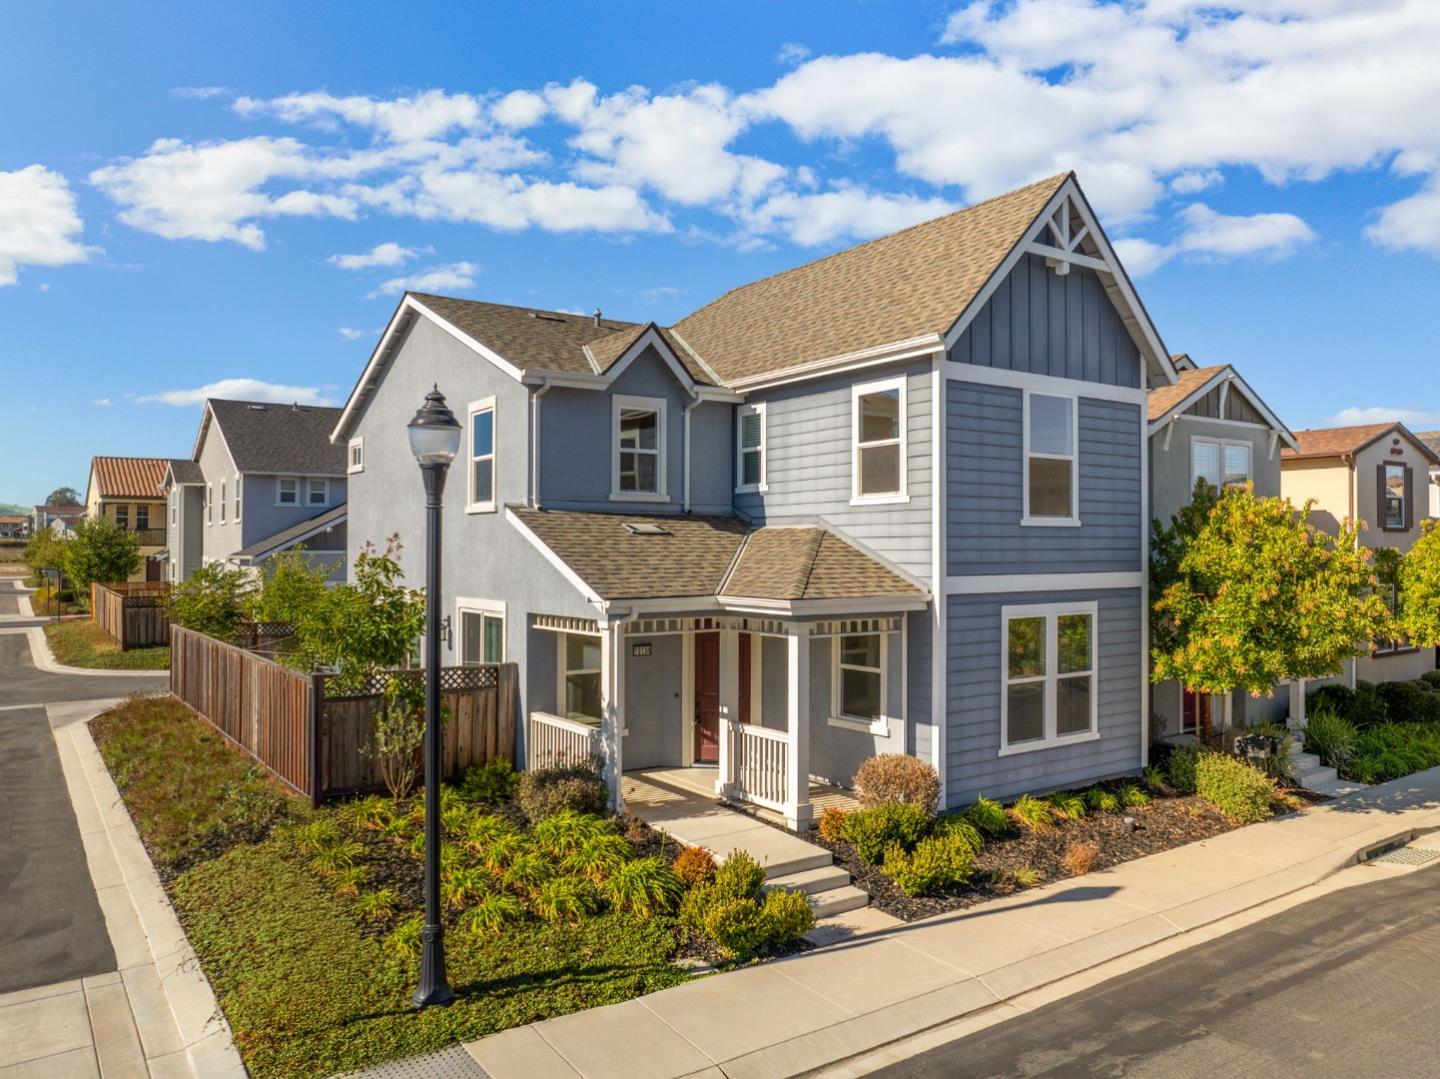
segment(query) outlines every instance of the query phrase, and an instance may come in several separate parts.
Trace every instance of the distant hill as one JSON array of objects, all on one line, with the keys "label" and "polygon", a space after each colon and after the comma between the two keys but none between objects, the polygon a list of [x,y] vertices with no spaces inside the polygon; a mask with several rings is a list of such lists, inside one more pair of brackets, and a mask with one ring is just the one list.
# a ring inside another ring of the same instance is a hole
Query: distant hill
[{"label": "distant hill", "polygon": [[28,515],[34,507],[15,504],[0,502],[0,515],[4,515],[21,514]]}]

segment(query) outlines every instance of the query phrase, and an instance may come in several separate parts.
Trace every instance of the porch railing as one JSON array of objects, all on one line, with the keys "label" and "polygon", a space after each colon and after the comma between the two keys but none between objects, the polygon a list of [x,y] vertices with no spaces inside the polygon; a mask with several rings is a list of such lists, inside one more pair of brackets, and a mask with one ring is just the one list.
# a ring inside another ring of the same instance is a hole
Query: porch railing
[{"label": "porch railing", "polygon": [[602,737],[600,724],[565,718],[544,712],[534,711],[529,714],[527,749],[527,767],[533,769],[549,767],[558,761],[581,761],[589,757],[602,755]]},{"label": "porch railing", "polygon": [[744,724],[731,720],[729,724],[730,738],[731,787],[734,795],[764,807],[783,812],[787,809],[788,733],[750,724]]}]

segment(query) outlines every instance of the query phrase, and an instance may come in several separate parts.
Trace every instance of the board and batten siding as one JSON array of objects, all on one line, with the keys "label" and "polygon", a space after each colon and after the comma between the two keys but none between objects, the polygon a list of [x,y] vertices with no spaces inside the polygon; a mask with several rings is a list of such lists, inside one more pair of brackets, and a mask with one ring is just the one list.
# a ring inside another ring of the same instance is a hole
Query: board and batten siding
[{"label": "board and batten siding", "polygon": [[[765,405],[766,491],[734,494],[735,510],[759,525],[809,524],[823,519],[863,546],[898,565],[918,579],[928,581],[932,574],[931,494],[932,366],[927,362],[799,383],[749,394],[748,403]],[[906,375],[906,435],[907,502],[852,506],[852,385],[891,378],[902,372]],[[734,447],[732,442],[727,469],[734,475]]]},{"label": "board and batten siding", "polygon": [[1144,421],[1139,404],[1080,397],[1078,406],[1079,504],[1080,527],[1023,526],[1023,391],[975,383],[953,378],[947,380],[947,560],[951,576],[1070,572],[1127,572],[1143,570],[1141,453]]},{"label": "board and batten siding", "polygon": [[[1107,777],[1136,772],[1141,768],[1141,699],[1142,599],[1138,588],[1054,593],[1010,593],[950,597],[948,602],[947,687],[948,727],[946,801],[951,807],[968,804],[981,794],[1000,799],[1083,784]],[[1098,621],[1095,637],[1098,666],[1098,739],[1001,757],[1000,706],[1003,689],[1001,608],[1007,606],[1061,601],[1098,602]]]}]

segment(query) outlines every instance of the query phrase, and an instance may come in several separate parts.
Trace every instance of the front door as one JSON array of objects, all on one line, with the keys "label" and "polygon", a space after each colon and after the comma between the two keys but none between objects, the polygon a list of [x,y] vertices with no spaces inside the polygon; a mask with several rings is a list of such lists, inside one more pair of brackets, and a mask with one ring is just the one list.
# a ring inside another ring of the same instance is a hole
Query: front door
[{"label": "front door", "polygon": [[145,560],[146,582],[159,582],[161,579],[161,572],[162,566],[159,561],[153,558],[149,558]]},{"label": "front door", "polygon": [[694,712],[695,729],[694,734],[695,763],[717,763],[719,758],[720,682],[720,641],[718,632],[695,633],[694,642],[695,699]]}]

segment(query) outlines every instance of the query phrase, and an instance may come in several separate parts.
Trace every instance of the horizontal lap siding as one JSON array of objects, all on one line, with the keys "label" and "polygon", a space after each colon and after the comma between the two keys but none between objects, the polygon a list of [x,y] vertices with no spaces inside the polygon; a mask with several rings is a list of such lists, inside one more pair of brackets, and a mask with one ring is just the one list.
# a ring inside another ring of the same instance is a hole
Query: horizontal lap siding
[{"label": "horizontal lap siding", "polygon": [[[947,683],[947,802],[961,806],[981,794],[999,798],[1081,784],[1107,776],[1140,770],[1142,690],[1141,678],[1142,604],[1139,589],[1064,593],[1009,593],[1001,595],[953,596],[948,600]],[[1099,740],[1002,757],[997,755],[1000,747],[1001,643],[1001,608],[1007,605],[1063,601],[1098,601],[1097,654],[1099,665]]]},{"label": "horizontal lap siding", "polygon": [[1080,397],[1079,406],[1079,493],[1080,527],[1027,527],[1020,524],[1023,513],[1023,395],[1021,390],[953,380],[947,382],[947,467],[948,558],[950,575],[1139,571],[1142,567],[1141,494],[1141,419],[1139,405]]}]

